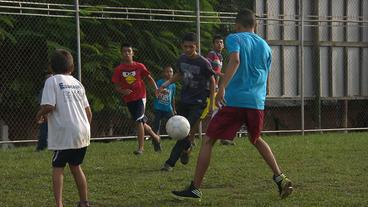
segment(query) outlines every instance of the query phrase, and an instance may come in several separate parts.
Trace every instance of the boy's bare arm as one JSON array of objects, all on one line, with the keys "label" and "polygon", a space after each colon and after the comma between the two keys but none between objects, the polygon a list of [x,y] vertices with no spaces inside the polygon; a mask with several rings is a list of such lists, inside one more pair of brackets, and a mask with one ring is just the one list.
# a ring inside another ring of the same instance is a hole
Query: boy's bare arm
[{"label": "boy's bare arm", "polygon": [[42,121],[44,116],[51,112],[55,109],[55,107],[51,105],[41,105],[41,109],[37,112],[36,116],[36,120],[37,122],[41,122]]},{"label": "boy's bare arm", "polygon": [[115,85],[115,89],[116,91],[124,96],[129,95],[132,91],[133,90],[127,89],[120,88],[122,87],[120,85],[116,83]]},{"label": "boy's bare arm", "polygon": [[91,109],[89,106],[85,108],[86,113],[89,123],[90,124],[91,124],[92,118],[92,114]]},{"label": "boy's bare arm", "polygon": [[234,52],[230,54],[228,63],[224,74],[220,79],[219,87],[218,92],[216,96],[215,101],[216,106],[220,107],[223,105],[225,105],[224,94],[225,96],[225,89],[228,84],[229,80],[230,81],[237,70],[240,63],[239,53],[235,52]]},{"label": "boy's bare arm", "polygon": [[176,82],[180,80],[181,80],[182,76],[180,73],[175,73],[172,78],[166,81],[161,85],[159,90],[161,90],[166,87],[172,83]]},{"label": "boy's bare arm", "polygon": [[172,100],[173,113],[176,114],[176,102],[174,96]]},{"label": "boy's bare arm", "polygon": [[155,90],[159,89],[158,88],[157,85],[155,81],[151,75],[148,75],[147,78],[151,85],[154,86]]},{"label": "boy's bare arm", "polygon": [[214,104],[214,99],[215,89],[216,81],[214,76],[211,76],[210,83],[210,89],[209,104],[210,104],[209,111],[210,112],[212,113],[214,108],[213,102]]},{"label": "boy's bare arm", "polygon": [[151,85],[154,86],[155,89],[154,93],[155,91],[155,95],[157,98],[159,93],[157,85],[155,81],[151,75],[148,75],[147,78]]}]

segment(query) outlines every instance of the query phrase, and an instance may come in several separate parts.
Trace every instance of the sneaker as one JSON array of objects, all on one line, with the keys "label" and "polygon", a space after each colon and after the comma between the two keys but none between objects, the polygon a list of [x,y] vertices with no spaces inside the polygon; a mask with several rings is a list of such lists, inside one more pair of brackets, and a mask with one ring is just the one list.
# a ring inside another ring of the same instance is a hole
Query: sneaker
[{"label": "sneaker", "polygon": [[276,183],[278,187],[279,194],[282,200],[283,199],[287,197],[292,193],[293,189],[291,180],[287,178],[284,174],[280,174],[282,175],[276,177],[274,174],[273,179]]},{"label": "sneaker", "polygon": [[200,190],[195,187],[194,188],[193,181],[188,188],[184,190],[180,191],[172,191],[172,195],[176,198],[180,200],[183,200],[188,199],[201,201],[202,193]]},{"label": "sneaker", "polygon": [[180,162],[184,165],[188,164],[189,162],[189,151],[183,151],[180,156]]},{"label": "sneaker", "polygon": [[170,164],[165,163],[161,169],[161,171],[172,171],[173,169],[174,168],[169,165]]},{"label": "sneaker", "polygon": [[142,155],[143,154],[143,150],[137,149],[139,150],[135,150],[133,153],[136,155]]},{"label": "sneaker", "polygon": [[85,207],[83,206],[87,207],[91,207],[91,203],[90,205],[89,201],[82,201],[78,202],[78,203],[77,207]]},{"label": "sneaker", "polygon": [[152,144],[154,148],[154,151],[157,152],[161,152],[162,148],[161,147],[161,143],[153,139],[152,140]]},{"label": "sneaker", "polygon": [[235,145],[235,143],[233,141],[229,140],[222,140],[219,142],[223,145]]}]

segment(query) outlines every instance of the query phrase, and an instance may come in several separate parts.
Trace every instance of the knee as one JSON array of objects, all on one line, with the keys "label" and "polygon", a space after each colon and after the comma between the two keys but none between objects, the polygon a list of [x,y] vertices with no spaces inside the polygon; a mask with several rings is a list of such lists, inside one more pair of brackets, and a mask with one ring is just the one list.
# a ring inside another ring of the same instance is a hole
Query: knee
[{"label": "knee", "polygon": [[215,139],[205,136],[203,139],[202,144],[204,145],[208,145],[212,146],[216,143],[217,139]]},{"label": "knee", "polygon": [[72,174],[76,174],[76,173],[80,172],[81,168],[80,169],[80,165],[74,166],[76,165],[69,165],[70,170]]},{"label": "knee", "polygon": [[251,144],[257,147],[258,145],[262,144],[263,140],[261,137],[253,138],[250,136],[249,135],[248,139]]}]

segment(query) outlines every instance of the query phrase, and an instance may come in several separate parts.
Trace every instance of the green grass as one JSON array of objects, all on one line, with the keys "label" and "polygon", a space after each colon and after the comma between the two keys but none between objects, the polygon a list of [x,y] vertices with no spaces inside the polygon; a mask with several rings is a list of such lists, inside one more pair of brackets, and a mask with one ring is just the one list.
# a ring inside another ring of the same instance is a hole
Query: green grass
[{"label": "green grass", "polygon": [[[237,138],[235,146],[224,146],[216,144],[211,165],[205,178],[202,190],[204,196],[202,202],[178,201],[171,197],[170,191],[184,188],[192,178],[199,147],[195,148],[193,155],[189,164],[185,167],[179,163],[172,172],[162,172],[158,170],[167,158],[174,142],[170,140],[163,140],[163,150],[162,154],[155,153],[147,141],[146,150],[142,156],[136,156],[132,153],[136,146],[136,141],[116,141],[108,143],[92,143],[88,150],[83,167],[88,180],[89,188],[89,197],[95,207],[146,206],[368,206],[368,151],[368,133],[330,133],[332,134],[297,136],[270,136],[264,137],[273,150],[282,169],[293,180],[295,187],[293,194],[285,200],[280,200],[276,191],[276,187],[271,179],[272,173],[253,146],[242,138]],[[33,206],[38,207],[53,206],[54,202],[51,187],[51,152],[34,153],[34,147],[24,147],[15,149],[0,151],[0,207],[24,207]],[[66,168],[64,188],[64,203],[66,207],[74,206],[78,198],[75,186],[70,172]]]}]

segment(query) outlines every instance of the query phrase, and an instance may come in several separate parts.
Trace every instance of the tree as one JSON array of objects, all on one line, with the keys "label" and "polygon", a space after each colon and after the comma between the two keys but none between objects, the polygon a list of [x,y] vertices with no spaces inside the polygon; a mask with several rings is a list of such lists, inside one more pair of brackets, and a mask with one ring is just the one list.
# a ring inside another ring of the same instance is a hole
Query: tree
[{"label": "tree", "polygon": [[[117,7],[133,7],[179,9],[192,10],[194,15],[195,1],[179,0],[138,1],[134,0],[109,0],[103,1],[104,5],[100,5],[102,1],[92,0],[81,1],[85,5],[92,5],[92,7],[81,7],[81,19],[82,81],[86,88],[88,97],[95,116],[94,123],[105,129],[111,123],[105,119],[121,120],[121,116],[128,117],[128,112],[125,106],[121,104],[120,97],[114,92],[111,78],[114,67],[120,63],[120,46],[122,42],[129,41],[134,45],[136,53],[136,60],[144,63],[155,77],[158,78],[162,67],[167,64],[173,64],[180,53],[180,40],[184,33],[197,30],[194,22],[183,23],[152,21],[139,21],[83,18],[87,16],[94,16],[93,12],[102,10],[105,5]],[[27,122],[31,126],[34,114],[38,108],[37,95],[42,87],[45,72],[48,68],[48,54],[56,48],[64,48],[70,50],[76,58],[76,38],[74,18],[41,17],[33,16],[11,16],[1,15],[0,20],[0,39],[1,59],[5,61],[1,66],[1,87],[0,104],[2,117],[6,122],[11,124],[11,134],[23,138],[29,136],[29,130],[17,130],[17,124]],[[202,48],[205,52],[211,45],[212,35],[217,32],[220,27],[216,24],[201,24]],[[201,0],[201,10],[214,11],[218,0]],[[148,91],[148,100],[153,100],[152,91]],[[101,129],[97,127],[92,131],[95,133]],[[148,112],[152,112],[150,106]]]}]

